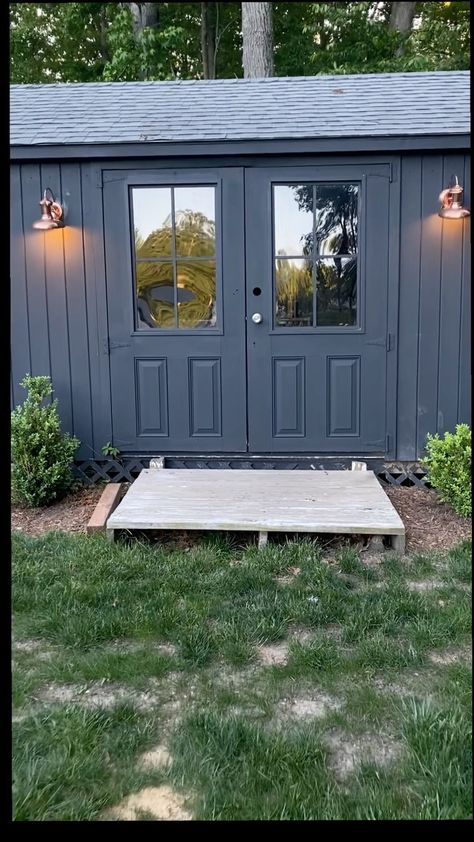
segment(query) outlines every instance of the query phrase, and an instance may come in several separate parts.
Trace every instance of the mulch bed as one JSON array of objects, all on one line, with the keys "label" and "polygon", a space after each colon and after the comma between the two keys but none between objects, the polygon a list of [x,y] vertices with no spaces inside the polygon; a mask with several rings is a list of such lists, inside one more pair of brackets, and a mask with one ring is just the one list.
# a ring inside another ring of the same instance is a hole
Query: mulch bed
[{"label": "mulch bed", "polygon": [[[455,514],[449,506],[441,502],[438,495],[434,490],[422,489],[415,487],[390,487],[384,488],[392,503],[402,518],[407,530],[407,550],[411,552],[426,550],[444,550],[450,548],[462,540],[471,537],[471,521]],[[69,495],[59,502],[48,507],[32,509],[17,505],[12,506],[11,523],[13,532],[21,532],[32,535],[39,535],[55,530],[73,533],[84,533],[88,522],[102,493],[104,485],[82,488],[78,491]],[[175,534],[160,537],[177,541],[179,546],[192,546],[194,535]],[[128,485],[124,483],[124,492]]]},{"label": "mulch bed", "polygon": [[12,505],[11,514],[11,522],[12,532],[20,532],[36,536],[51,531],[59,530],[64,532],[77,533],[85,532],[87,524],[102,493],[104,485],[85,487],[68,495],[60,501],[47,507],[29,508],[19,505]]},{"label": "mulch bed", "polygon": [[447,504],[441,502],[436,491],[432,489],[423,489],[416,487],[396,487],[390,486],[385,489],[393,505],[398,512],[406,528],[407,550],[411,552],[426,550],[444,550],[449,549],[461,541],[471,537],[472,531],[471,519],[458,516]]}]

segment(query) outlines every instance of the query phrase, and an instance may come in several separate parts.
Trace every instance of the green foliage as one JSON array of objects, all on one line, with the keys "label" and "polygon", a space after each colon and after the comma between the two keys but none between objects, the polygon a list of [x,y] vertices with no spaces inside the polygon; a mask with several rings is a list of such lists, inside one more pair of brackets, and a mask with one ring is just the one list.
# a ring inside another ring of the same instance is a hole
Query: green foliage
[{"label": "green foliage", "polygon": [[[10,3],[10,35],[11,81],[15,83],[190,79],[203,78],[203,59],[201,49],[201,3],[156,3],[157,23],[136,30],[128,3],[72,3]],[[419,2],[412,30],[407,38],[389,28],[391,2],[283,3],[273,3],[275,74],[279,76],[326,74],[469,69],[469,2]],[[241,61],[241,4],[236,2],[211,3],[217,79],[243,76]]]},{"label": "green foliage", "polygon": [[12,484],[14,493],[20,500],[31,506],[47,505],[64,494],[71,486],[73,482],[71,467],[74,455],[80,443],[78,439],[62,433],[57,408],[57,399],[46,405],[42,403],[53,393],[50,378],[46,376],[35,377],[28,375],[19,384],[28,391],[26,400],[11,413],[11,423]]},{"label": "green foliage", "polygon": [[467,517],[471,517],[472,505],[471,478],[471,429],[465,424],[458,424],[454,433],[446,432],[443,438],[438,435],[428,435],[426,447],[427,456],[422,462],[428,469],[428,478],[430,482],[440,493],[442,499],[451,505],[458,514]]},{"label": "green foliage", "polygon": [[109,456],[117,460],[120,456],[120,451],[117,447],[113,446],[109,440],[101,449],[104,456]]}]

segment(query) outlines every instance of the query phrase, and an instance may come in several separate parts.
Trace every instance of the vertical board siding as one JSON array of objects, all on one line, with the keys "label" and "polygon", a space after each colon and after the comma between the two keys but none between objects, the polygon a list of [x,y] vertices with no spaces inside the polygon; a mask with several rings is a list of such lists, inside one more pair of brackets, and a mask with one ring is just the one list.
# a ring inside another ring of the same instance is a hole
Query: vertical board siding
[{"label": "vertical board siding", "polygon": [[29,324],[25,246],[22,205],[21,173],[20,166],[12,167],[11,173],[10,196],[10,229],[11,233],[10,256],[11,302],[11,373],[13,394],[12,399],[14,406],[23,401],[26,392],[18,385],[25,375],[31,370]]},{"label": "vertical board siding", "polygon": [[[80,459],[101,455],[101,447],[112,438],[112,428],[102,200],[101,170],[111,164],[77,163],[12,164],[11,179],[11,327],[12,334],[11,387],[13,406],[21,402],[26,395],[19,383],[26,373],[51,375],[64,429],[81,438]],[[400,233],[397,365],[398,369],[397,438],[396,459],[413,461],[422,455],[427,432],[452,430],[457,422],[470,422],[470,221],[442,221],[438,216],[438,193],[448,184],[451,174],[457,173],[465,189],[465,205],[470,206],[469,184],[470,170],[469,157],[460,153],[409,155],[401,156],[400,179],[393,184],[393,190],[400,189]],[[39,217],[41,192],[47,186],[68,205],[66,229],[44,233],[32,230],[33,221]]]},{"label": "vertical board siding", "polygon": [[[31,371],[31,375],[50,375],[49,322],[47,307],[47,301],[45,271],[45,256],[44,241],[47,233],[41,231],[37,231],[32,228],[33,222],[39,218],[41,214],[39,203],[41,196],[41,179],[40,166],[35,164],[28,164],[21,167],[22,203],[25,247],[25,268],[27,283],[27,293],[29,328]],[[56,235],[57,231],[47,232]]]},{"label": "vertical board siding", "polygon": [[[73,427],[71,392],[71,374],[69,362],[69,342],[67,312],[67,295],[64,270],[64,231],[60,229],[43,234],[37,233],[43,240],[45,258],[46,298],[48,314],[50,359],[51,363],[51,376],[54,392],[54,397],[58,399],[64,430],[71,431]],[[49,186],[57,198],[61,199],[61,181],[59,165],[43,164],[41,168],[42,190]]]},{"label": "vertical board siding", "polygon": [[421,209],[422,216],[421,231],[420,302],[418,344],[418,413],[417,436],[417,455],[423,451],[426,435],[437,430],[438,353],[441,270],[441,244],[443,223],[437,214],[437,199],[440,189],[437,185],[443,185],[443,156],[423,156],[422,162]]},{"label": "vertical board siding", "polygon": [[403,460],[415,460],[423,455],[427,433],[452,431],[458,421],[470,421],[470,253],[470,220],[442,220],[438,215],[439,206],[438,195],[448,184],[452,174],[457,174],[466,189],[465,202],[469,207],[469,158],[460,154],[407,156],[402,157],[401,188],[400,276],[398,362],[397,457]]},{"label": "vertical board siding", "polygon": [[111,388],[108,349],[108,323],[103,226],[102,183],[102,173],[100,168],[92,164],[81,164],[84,259],[89,343],[88,347],[89,353],[93,422],[93,444],[95,452],[101,454],[101,449],[112,437]]},{"label": "vertical board siding", "polygon": [[[463,222],[449,220],[443,223],[440,219],[442,225],[441,242],[442,246],[441,263],[441,298],[439,312],[438,377],[437,430],[442,436],[446,431],[452,431],[458,421],[458,401],[459,379],[457,375],[459,364],[459,349],[463,261],[463,239],[466,232]],[[457,155],[445,160],[443,184],[448,184],[452,173],[457,173],[461,184],[464,177],[464,156]]]},{"label": "vertical board siding", "polygon": [[[91,377],[89,359],[88,317],[85,284],[83,229],[83,217],[81,193],[81,176],[79,164],[61,164],[62,197],[67,205],[67,226],[64,230],[65,254],[65,270],[68,304],[68,326],[71,374],[73,431],[81,440],[82,444],[78,454],[79,458],[90,458],[93,453],[93,425],[91,391]],[[86,439],[83,431],[87,431]]]},{"label": "vertical board siding", "polygon": [[[471,295],[471,248],[471,219],[464,222],[463,237],[462,289],[460,318],[461,322],[459,359],[460,359],[458,379],[459,383],[458,394],[458,422],[471,423]],[[464,174],[465,202],[467,207],[471,208],[470,181],[470,159],[466,155]]]},{"label": "vertical board siding", "polygon": [[401,158],[401,213],[400,236],[400,262],[398,352],[398,406],[397,429],[397,453],[399,459],[415,459],[416,428],[417,422],[417,371],[421,256],[421,159],[417,156]]},{"label": "vertical board siding", "polygon": [[[63,429],[78,436],[83,444],[77,456],[84,458],[100,455],[93,438],[91,395],[91,374],[89,360],[88,318],[85,294],[84,257],[80,167],[75,164],[43,164],[12,165],[11,176],[11,362],[12,398],[14,405],[23,402],[26,392],[18,385],[26,373],[51,376]],[[33,230],[33,223],[41,214],[39,202],[46,187],[50,187],[57,198],[65,201],[68,207],[66,228],[44,232]],[[102,225],[96,234],[102,239]]]}]

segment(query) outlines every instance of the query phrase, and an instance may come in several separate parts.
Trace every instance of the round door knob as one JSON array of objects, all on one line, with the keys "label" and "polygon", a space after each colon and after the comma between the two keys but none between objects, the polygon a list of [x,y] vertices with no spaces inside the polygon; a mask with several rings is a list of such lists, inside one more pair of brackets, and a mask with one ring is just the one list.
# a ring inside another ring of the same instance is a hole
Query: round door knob
[{"label": "round door knob", "polygon": [[254,313],[251,318],[252,318],[252,320],[255,324],[259,324],[262,322],[263,318],[261,314],[259,313]]}]

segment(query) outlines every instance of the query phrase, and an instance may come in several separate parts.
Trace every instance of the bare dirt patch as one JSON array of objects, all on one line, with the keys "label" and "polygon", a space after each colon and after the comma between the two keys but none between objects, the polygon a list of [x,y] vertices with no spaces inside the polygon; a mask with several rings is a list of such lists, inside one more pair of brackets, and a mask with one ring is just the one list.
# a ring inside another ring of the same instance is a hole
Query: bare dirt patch
[{"label": "bare dirt patch", "polygon": [[46,643],[46,641],[38,639],[27,639],[23,640],[12,641],[12,651],[14,654],[19,653],[34,654],[36,659],[36,660],[43,661],[51,660],[58,650],[53,648]]},{"label": "bare dirt patch", "polygon": [[424,592],[434,590],[442,587],[447,584],[437,580],[421,580],[419,581],[411,581],[407,582],[407,587],[409,591],[416,592]]},{"label": "bare dirt patch", "polygon": [[464,662],[470,663],[472,660],[472,649],[467,647],[452,649],[441,651],[432,651],[428,656],[432,663],[436,665],[447,666],[457,663]]},{"label": "bare dirt patch", "polygon": [[261,645],[257,647],[258,656],[261,662],[266,666],[273,665],[284,665],[288,662],[289,648],[289,644],[287,641],[283,641],[279,643]]},{"label": "bare dirt patch", "polygon": [[471,537],[471,519],[460,517],[446,504],[441,501],[437,492],[432,489],[422,489],[415,487],[397,487],[389,486],[384,489],[403,521],[406,528],[407,546],[407,551],[440,550],[450,549],[461,541]]},{"label": "bare dirt patch", "polygon": [[365,734],[353,736],[335,729],[322,737],[324,743],[329,751],[329,767],[337,778],[342,781],[355,772],[360,765],[365,762],[370,762],[381,766],[385,766],[396,760],[401,754],[402,747],[387,736],[372,734]]},{"label": "bare dirt patch", "polygon": [[285,718],[289,718],[299,720],[325,717],[329,712],[337,710],[343,706],[343,702],[339,699],[324,692],[320,691],[312,693],[309,697],[298,697],[283,700],[279,707],[280,714]]},{"label": "bare dirt patch", "polygon": [[144,767],[150,769],[167,769],[171,763],[171,756],[166,746],[161,744],[145,752],[139,759],[140,764]]},{"label": "bare dirt patch", "polygon": [[28,639],[26,640],[19,640],[13,642],[13,649],[22,652],[31,653],[35,653],[43,649],[44,645],[43,641],[39,639]]},{"label": "bare dirt patch", "polygon": [[193,816],[185,807],[185,798],[167,785],[156,787],[147,787],[136,793],[131,794],[120,804],[108,810],[104,818],[117,819],[123,821],[136,821],[141,813],[151,814],[156,820],[192,820]]},{"label": "bare dirt patch", "polygon": [[68,495],[62,500],[47,507],[29,508],[16,504],[11,507],[11,527],[13,532],[20,532],[34,536],[38,536],[48,532],[57,530],[69,533],[84,533],[88,522],[98,502],[103,490],[103,485],[85,487]]},{"label": "bare dirt patch", "polygon": [[133,704],[137,709],[145,711],[158,707],[161,701],[160,696],[149,691],[140,691],[120,685],[96,682],[87,686],[50,684],[40,689],[37,694],[37,698],[42,702],[61,704],[76,704],[88,708],[100,708],[109,709],[121,702]]},{"label": "bare dirt patch", "polygon": [[175,656],[178,650],[175,645],[168,643],[160,643],[153,640],[125,640],[115,640],[102,645],[101,650],[108,653],[128,654],[132,654],[147,648],[153,649],[156,654],[167,656]]}]

